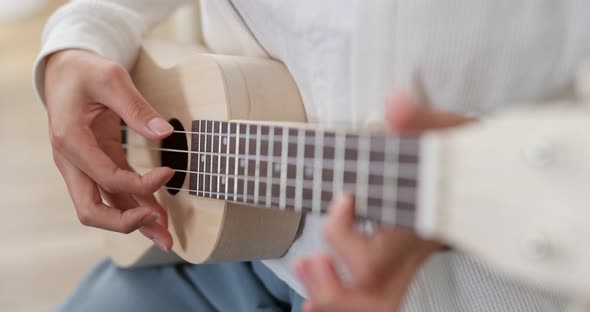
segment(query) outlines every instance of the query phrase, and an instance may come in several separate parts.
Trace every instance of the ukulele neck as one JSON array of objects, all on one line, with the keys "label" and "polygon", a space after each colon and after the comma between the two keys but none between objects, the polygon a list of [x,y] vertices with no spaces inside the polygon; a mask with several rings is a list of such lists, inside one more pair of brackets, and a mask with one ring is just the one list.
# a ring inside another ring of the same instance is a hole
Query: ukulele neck
[{"label": "ukulele neck", "polygon": [[190,190],[193,195],[225,200],[238,203],[304,212],[325,213],[332,198],[342,193],[354,194],[357,217],[385,224],[414,228],[418,185],[419,141],[417,137],[394,137],[381,134],[358,134],[301,126],[290,126],[240,122],[197,120],[193,124],[190,166]]}]

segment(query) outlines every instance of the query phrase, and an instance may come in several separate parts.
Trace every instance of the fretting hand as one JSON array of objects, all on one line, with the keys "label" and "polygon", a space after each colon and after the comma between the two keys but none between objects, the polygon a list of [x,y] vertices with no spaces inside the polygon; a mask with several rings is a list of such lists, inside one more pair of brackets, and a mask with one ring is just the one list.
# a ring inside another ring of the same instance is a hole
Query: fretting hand
[{"label": "fretting hand", "polygon": [[[173,127],[157,113],[138,92],[125,68],[91,52],[79,50],[65,50],[53,54],[48,58],[45,73],[45,96],[49,118],[49,128],[54,160],[66,183],[80,222],[85,225],[112,231],[127,233],[140,229],[142,233],[162,249],[169,250],[173,242],[167,226],[167,215],[165,209],[155,200],[153,193],[167,182],[175,172],[169,168],[156,168],[142,176],[132,170],[127,162],[121,143],[120,118],[132,129],[148,139],[161,139],[171,134]],[[103,197],[109,205],[103,204]]]},{"label": "fretting hand", "polygon": [[[336,256],[344,265],[351,275],[352,280],[350,284],[344,283],[336,272],[332,255],[318,254],[296,262],[295,269],[307,290],[308,298],[304,306],[304,312],[333,311],[369,311],[376,312],[397,310],[402,302],[405,293],[416,272],[427,258],[442,246],[439,243],[422,239],[410,231],[396,228],[382,228],[369,237],[358,233],[355,224],[353,200],[349,195],[332,202],[325,227],[325,235]],[[439,111],[415,103],[403,93],[397,93],[392,99],[387,108],[387,123],[392,132],[399,134],[418,134],[426,130],[446,128],[461,125],[472,120],[454,113]]]}]

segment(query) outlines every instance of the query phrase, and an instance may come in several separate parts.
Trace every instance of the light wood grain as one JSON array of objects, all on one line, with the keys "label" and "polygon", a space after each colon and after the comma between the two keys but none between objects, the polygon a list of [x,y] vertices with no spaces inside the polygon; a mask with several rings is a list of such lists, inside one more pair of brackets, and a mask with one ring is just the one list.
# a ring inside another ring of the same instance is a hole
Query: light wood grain
[{"label": "light wood grain", "polygon": [[[165,43],[145,44],[132,75],[135,83],[146,99],[167,119],[176,118],[190,132],[192,120],[242,120],[305,121],[305,113],[297,87],[283,64],[269,59],[205,54],[203,48],[189,47]],[[172,196],[165,190],[159,190],[156,195],[160,202],[168,209],[170,227],[175,243],[172,250],[182,258],[194,263],[272,258],[283,255],[294,239],[298,226],[300,217],[297,213],[276,211],[229,203],[219,200],[196,197],[184,191]],[[124,238],[120,236],[109,237],[108,241],[112,246],[112,256],[118,264],[123,266],[146,265],[162,262],[159,254],[153,262],[155,249],[150,241],[135,234]],[[129,163],[139,171],[161,165],[158,151],[153,150],[131,149],[127,152]],[[128,141],[131,146],[149,146],[153,149],[159,148],[159,142],[149,141],[129,131]],[[184,189],[189,188],[189,178],[184,181]],[[186,136],[190,146],[191,136]]]}]

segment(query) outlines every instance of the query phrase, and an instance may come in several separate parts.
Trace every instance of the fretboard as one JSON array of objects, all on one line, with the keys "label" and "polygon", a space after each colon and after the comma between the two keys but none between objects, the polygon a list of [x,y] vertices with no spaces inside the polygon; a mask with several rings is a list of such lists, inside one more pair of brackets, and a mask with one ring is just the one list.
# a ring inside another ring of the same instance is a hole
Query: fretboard
[{"label": "fretboard", "polygon": [[347,193],[354,194],[357,217],[387,224],[414,227],[419,155],[419,142],[417,137],[395,137],[383,135],[360,134],[304,127],[283,126],[258,123],[199,120],[193,122],[191,154],[190,183],[191,194],[245,204],[282,209],[316,213],[326,212],[330,202],[337,195]]}]

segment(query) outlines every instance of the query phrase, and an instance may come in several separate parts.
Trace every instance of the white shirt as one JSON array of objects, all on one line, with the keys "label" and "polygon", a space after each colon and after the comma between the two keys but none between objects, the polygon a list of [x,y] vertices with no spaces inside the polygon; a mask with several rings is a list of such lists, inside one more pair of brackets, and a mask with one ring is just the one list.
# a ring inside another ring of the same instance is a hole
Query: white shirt
[{"label": "white shirt", "polygon": [[[366,101],[372,85],[381,83],[377,78],[386,75],[391,85],[380,88],[404,88],[424,103],[448,110],[467,113],[489,113],[513,102],[526,102],[573,97],[573,79],[580,64],[590,53],[590,2],[585,0],[540,1],[536,0],[457,0],[439,1],[435,0],[391,1],[391,7],[389,28],[371,30],[383,32],[388,41],[386,73],[353,76],[363,71],[351,66],[363,60],[379,59],[384,54],[368,45],[354,51],[356,63],[352,62],[354,40],[363,41],[362,33],[353,34],[356,23],[371,23],[356,16],[364,2],[355,0],[233,0],[229,2],[217,0],[204,0],[204,36],[212,51],[231,54],[268,55],[285,63],[299,87],[309,120],[324,123],[362,126],[382,119],[383,101]],[[404,302],[403,311],[566,311],[568,303],[567,298],[536,288],[526,287],[494,273],[474,259],[456,252],[445,252],[433,256],[420,271],[414,280]],[[104,0],[100,1],[76,1],[59,10],[48,22],[43,35],[43,47],[35,67],[35,86],[42,93],[44,57],[54,51],[75,47],[93,51],[131,68],[138,51],[142,34],[172,11],[181,1]],[[291,271],[291,264],[294,259],[326,248],[321,231],[321,217],[307,217],[302,234],[283,258],[265,261],[266,265],[298,292],[304,294],[303,288]],[[263,49],[249,35],[250,30]],[[245,31],[240,16],[247,27]]]}]

